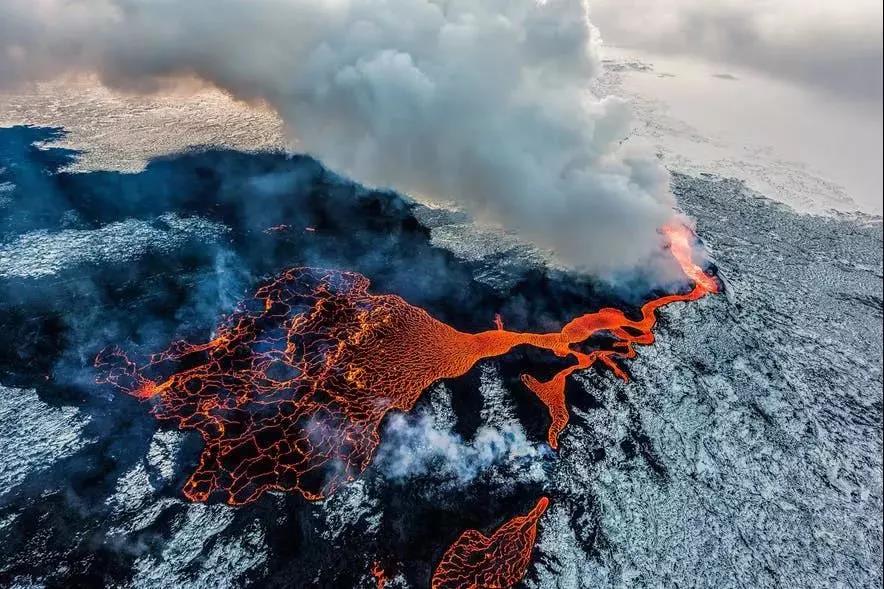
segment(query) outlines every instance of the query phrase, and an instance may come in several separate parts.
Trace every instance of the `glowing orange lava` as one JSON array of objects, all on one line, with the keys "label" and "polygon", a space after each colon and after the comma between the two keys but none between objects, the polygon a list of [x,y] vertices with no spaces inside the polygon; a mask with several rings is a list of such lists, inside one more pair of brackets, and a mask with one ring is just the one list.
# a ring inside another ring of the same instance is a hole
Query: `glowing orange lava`
[{"label": "glowing orange lava", "polygon": [[549,499],[543,496],[529,513],[512,518],[499,528],[489,537],[474,529],[467,530],[447,549],[432,578],[431,589],[509,588],[523,578],[530,563],[536,538],[538,521],[548,507]]},{"label": "glowing orange lava", "polygon": [[[558,436],[568,423],[568,412],[565,403],[565,380],[575,371],[588,368],[599,361],[606,365],[621,379],[628,380],[628,376],[615,361],[615,358],[628,359],[636,357],[635,344],[649,345],[654,343],[655,337],[652,330],[656,323],[656,310],[671,303],[697,300],[709,293],[718,293],[718,283],[692,261],[691,234],[687,228],[680,226],[666,226],[663,231],[670,241],[670,250],[683,271],[696,285],[689,293],[664,296],[645,303],[641,308],[641,319],[634,321],[629,319],[618,309],[604,308],[594,313],[586,314],[571,321],[560,331],[558,345],[548,348],[560,356],[571,355],[578,360],[575,364],[559,372],[550,381],[542,382],[529,375],[522,375],[522,382],[546,404],[550,413],[551,424],[548,430],[548,442],[553,449],[558,448]],[[571,345],[579,343],[600,332],[606,332],[617,338],[612,350],[601,350],[585,353],[571,349]]]},{"label": "glowing orange lava", "polygon": [[[564,397],[565,379],[573,372],[602,361],[624,380],[627,376],[614,359],[635,357],[635,344],[653,344],[657,308],[678,301],[691,301],[718,290],[717,282],[691,260],[691,233],[684,227],[665,228],[674,257],[695,285],[689,293],[664,296],[643,305],[640,319],[630,320],[620,310],[607,308],[576,318],[557,333],[535,334],[506,331],[498,317],[493,330],[472,334],[460,332],[395,295],[369,295],[369,280],[356,273],[304,268],[290,269],[260,288],[217,327],[215,338],[201,345],[178,341],[165,351],[152,356],[144,366],[137,366],[118,348],[105,349],[96,359],[100,380],[140,399],[151,399],[156,418],[174,420],[180,428],[199,430],[205,444],[198,467],[183,488],[190,500],[203,501],[216,491],[224,493],[229,504],[251,502],[268,490],[297,491],[310,500],[321,499],[361,473],[370,462],[379,441],[379,425],[390,410],[409,411],[423,391],[435,381],[464,375],[480,360],[505,354],[518,345],[531,345],[577,361],[544,383],[527,374],[521,379],[548,408],[551,418],[547,439],[554,449],[569,417]],[[617,339],[612,349],[581,352],[570,347],[604,331]]]},{"label": "glowing orange lava", "polygon": [[377,589],[385,589],[387,579],[386,574],[379,562],[375,561],[372,566],[371,572],[372,576],[375,580]]}]

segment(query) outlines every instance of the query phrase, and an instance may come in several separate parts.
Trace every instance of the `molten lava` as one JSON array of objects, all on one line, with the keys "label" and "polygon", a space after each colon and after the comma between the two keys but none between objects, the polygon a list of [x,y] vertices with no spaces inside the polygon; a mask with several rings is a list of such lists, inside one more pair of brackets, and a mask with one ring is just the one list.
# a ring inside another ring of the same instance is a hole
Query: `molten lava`
[{"label": "molten lava", "polygon": [[549,500],[543,496],[529,513],[512,518],[499,528],[489,537],[474,529],[467,530],[447,549],[432,578],[431,589],[509,588],[524,577],[530,563],[536,537],[538,521],[548,506]]},{"label": "molten lava", "polygon": [[[423,391],[435,381],[462,376],[482,359],[501,355],[522,344],[549,350],[561,357],[573,356],[575,362],[544,383],[527,374],[521,379],[547,407],[551,417],[547,440],[554,449],[569,417],[564,398],[565,380],[572,373],[601,362],[623,379],[628,377],[615,360],[635,357],[635,344],[652,344],[657,308],[678,301],[691,301],[718,290],[717,282],[691,260],[691,233],[684,227],[665,228],[673,255],[695,286],[689,293],[664,296],[644,304],[639,320],[628,319],[621,310],[607,308],[575,318],[558,333],[535,334],[506,331],[498,316],[494,329],[475,334],[460,332],[394,295],[369,295],[369,280],[356,273],[304,268],[292,268],[261,287],[217,327],[215,338],[203,344],[176,342],[166,351],[152,355],[144,366],[137,366],[118,348],[105,349],[96,359],[100,380],[138,398],[153,401],[152,413],[159,419],[173,420],[181,429],[197,429],[206,444],[197,467],[183,491],[190,500],[205,501],[214,491],[223,492],[229,504],[250,503],[268,490],[295,491],[312,500],[323,498],[366,469],[379,443],[379,426],[390,410],[409,411]],[[617,339],[612,350],[578,351],[571,347],[603,331]]]},{"label": "molten lava", "polygon": [[375,561],[372,566],[371,574],[375,581],[377,589],[385,589],[387,578],[386,573],[379,562]]},{"label": "molten lava", "polygon": [[[682,270],[696,285],[686,294],[667,295],[645,303],[641,308],[641,318],[636,321],[630,320],[619,309],[607,308],[578,317],[567,324],[558,335],[560,339],[559,344],[547,348],[560,356],[572,355],[578,362],[559,372],[550,381],[542,382],[529,375],[522,375],[521,380],[547,407],[550,413],[551,424],[548,430],[548,442],[555,450],[558,445],[558,436],[568,423],[568,414],[564,395],[566,378],[575,371],[588,368],[599,361],[606,365],[621,379],[628,382],[628,376],[614,359],[629,359],[636,356],[635,344],[650,345],[656,340],[652,330],[656,324],[656,310],[671,303],[697,300],[709,293],[718,293],[718,283],[691,260],[691,234],[687,228],[680,226],[667,226],[662,230],[669,239],[671,251]],[[606,332],[618,339],[611,350],[598,350],[586,353],[573,350],[570,346],[584,341],[601,332]]]}]

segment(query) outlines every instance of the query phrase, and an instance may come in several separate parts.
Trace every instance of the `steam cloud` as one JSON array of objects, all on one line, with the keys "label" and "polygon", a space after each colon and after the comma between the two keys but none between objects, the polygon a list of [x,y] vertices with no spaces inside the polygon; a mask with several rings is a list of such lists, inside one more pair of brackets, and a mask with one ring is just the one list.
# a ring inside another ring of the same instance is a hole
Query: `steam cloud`
[{"label": "steam cloud", "polygon": [[639,266],[660,246],[656,229],[673,215],[667,174],[652,156],[620,143],[628,131],[629,113],[625,102],[615,98],[596,99],[586,88],[599,68],[596,49],[598,38],[583,0],[272,0],[253,2],[242,0],[4,0],[0,5],[0,86],[48,78],[70,72],[97,72],[108,86],[138,91],[156,90],[173,78],[196,77],[226,90],[239,99],[264,101],[278,111],[306,150],[357,180],[440,201],[455,201],[480,220],[496,223],[553,252],[564,262],[596,273]]},{"label": "steam cloud", "polygon": [[498,428],[483,426],[479,428],[473,440],[468,443],[459,435],[444,427],[440,427],[430,416],[422,415],[415,420],[398,414],[391,417],[384,434],[386,443],[381,445],[376,460],[379,468],[391,479],[401,479],[431,475],[459,485],[469,483],[492,468],[508,465],[523,477],[543,478],[543,472],[540,466],[546,451],[543,446],[536,446],[527,439],[523,430],[517,423],[507,423]]}]

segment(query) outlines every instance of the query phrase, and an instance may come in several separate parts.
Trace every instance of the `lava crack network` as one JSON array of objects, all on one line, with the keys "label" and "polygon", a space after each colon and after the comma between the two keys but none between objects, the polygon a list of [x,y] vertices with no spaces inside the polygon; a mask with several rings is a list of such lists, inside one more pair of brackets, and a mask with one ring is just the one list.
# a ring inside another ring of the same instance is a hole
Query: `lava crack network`
[{"label": "lava crack network", "polygon": [[[554,449],[569,417],[564,398],[565,380],[573,372],[601,361],[624,379],[628,377],[614,359],[634,357],[636,344],[652,344],[656,309],[673,302],[694,300],[717,290],[717,283],[691,260],[691,233],[683,227],[665,229],[674,257],[695,285],[689,293],[669,295],[645,303],[637,320],[628,319],[621,310],[607,308],[573,319],[558,333],[533,334],[507,331],[499,321],[496,329],[474,334],[458,331],[397,296],[368,294],[369,280],[356,273],[306,268],[291,268],[259,288],[216,328],[216,337],[205,343],[177,342],[139,367],[118,348],[106,349],[95,359],[101,381],[139,398],[152,400],[155,417],[175,421],[181,429],[197,429],[206,443],[197,468],[183,489],[189,499],[203,501],[216,491],[225,493],[228,504],[251,502],[268,490],[295,491],[312,500],[323,498],[366,469],[379,442],[379,425],[390,410],[409,411],[422,393],[433,381],[461,376],[482,359],[502,355],[518,345],[532,345],[577,361],[545,383],[525,374],[522,380],[547,407],[551,417],[547,440]],[[579,351],[571,347],[603,331],[617,339],[611,350]]]},{"label": "lava crack network", "polygon": [[499,528],[489,537],[476,530],[467,530],[448,548],[434,573],[431,584],[431,589],[509,588],[524,576],[530,563],[537,532],[538,521],[545,511],[550,501],[543,496],[529,513],[512,518]]}]

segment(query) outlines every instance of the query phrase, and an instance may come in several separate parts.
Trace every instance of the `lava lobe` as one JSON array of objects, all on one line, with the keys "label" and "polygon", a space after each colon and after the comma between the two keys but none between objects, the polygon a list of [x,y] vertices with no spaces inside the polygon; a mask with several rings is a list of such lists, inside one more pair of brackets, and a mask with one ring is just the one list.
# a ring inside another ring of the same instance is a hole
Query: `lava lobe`
[{"label": "lava lobe", "polygon": [[512,518],[500,527],[489,537],[474,529],[466,530],[445,552],[432,577],[431,589],[506,588],[513,586],[524,576],[531,561],[531,556],[536,538],[538,521],[548,507],[549,501],[547,497],[541,497],[529,513]]}]

